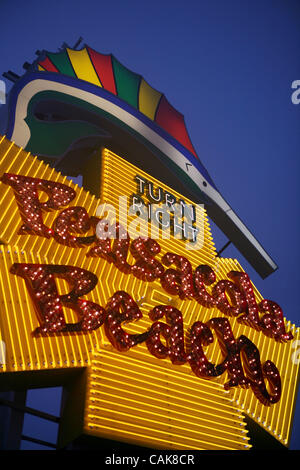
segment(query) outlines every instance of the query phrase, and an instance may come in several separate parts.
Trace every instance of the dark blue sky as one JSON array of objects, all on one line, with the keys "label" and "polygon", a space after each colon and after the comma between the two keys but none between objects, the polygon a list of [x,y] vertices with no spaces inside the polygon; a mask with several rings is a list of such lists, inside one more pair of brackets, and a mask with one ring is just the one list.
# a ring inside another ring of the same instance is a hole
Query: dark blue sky
[{"label": "dark blue sky", "polygon": [[[298,302],[299,282],[299,194],[300,106],[291,102],[292,82],[300,77],[300,1],[296,0],[191,0],[184,1],[154,0],[148,3],[134,0],[103,2],[88,0],[79,3],[69,0],[43,2],[36,0],[1,1],[0,58],[0,72],[11,70],[19,74],[23,73],[22,65],[35,59],[35,51],[45,49],[55,52],[65,40],[72,47],[80,36],[93,48],[104,53],[113,53],[123,65],[139,73],[155,88],[164,93],[173,106],[184,114],[188,130],[195,149],[222,194],[267,250],[279,266],[279,270],[265,280],[261,280],[233,246],[227,249],[223,256],[237,257],[262,294],[280,304],[289,320],[300,327]],[[298,403],[291,448],[300,450],[300,403]],[[227,241],[215,228],[213,232],[218,249]]]}]

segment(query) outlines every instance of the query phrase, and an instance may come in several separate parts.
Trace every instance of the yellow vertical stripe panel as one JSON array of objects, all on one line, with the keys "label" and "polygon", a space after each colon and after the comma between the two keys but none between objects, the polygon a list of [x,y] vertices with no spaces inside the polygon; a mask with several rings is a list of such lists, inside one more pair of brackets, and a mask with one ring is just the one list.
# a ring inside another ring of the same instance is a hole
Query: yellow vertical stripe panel
[{"label": "yellow vertical stripe panel", "polygon": [[[75,248],[71,248],[57,243],[54,238],[49,239],[32,235],[18,235],[18,231],[22,224],[22,221],[17,203],[15,199],[13,189],[8,185],[0,182],[0,199],[1,203],[0,224],[0,238],[3,243],[9,244],[21,247],[25,251],[33,251],[47,257],[50,260],[59,258],[61,264],[69,262],[74,255],[81,253],[81,257],[85,257],[89,247]],[[0,145],[0,177],[5,173],[12,173],[54,181],[65,184],[75,189],[76,193],[75,199],[71,202],[70,206],[78,206],[85,207],[91,217],[95,214],[100,201],[88,192],[74,185],[72,181],[63,176],[35,157],[26,152],[4,138]],[[49,227],[53,226],[54,221],[61,211],[43,212],[43,218],[44,224]],[[86,236],[93,234],[91,230]]]},{"label": "yellow vertical stripe panel", "polygon": [[[41,264],[50,264],[46,258],[22,251],[15,247],[2,245],[0,251],[0,320],[1,340],[5,342],[6,348],[6,363],[3,371],[11,371],[18,372],[28,370],[53,369],[62,368],[69,366],[74,367],[88,366],[95,339],[95,332],[84,334],[80,333],[76,335],[69,333],[45,336],[37,336],[33,334],[35,330],[40,324],[34,306],[24,279],[9,272],[14,262]],[[70,287],[56,281],[60,290],[63,286],[66,292],[70,291]],[[73,321],[78,321],[77,317],[73,315]]]},{"label": "yellow vertical stripe panel", "polygon": [[[137,184],[135,180],[136,174],[154,184],[154,188],[161,187],[164,191],[172,194],[177,200],[182,199],[182,196],[171,188],[135,166],[123,160],[117,155],[107,149],[103,149],[103,154],[102,185],[101,200],[107,201],[115,207],[118,216],[119,196],[128,196],[128,209],[131,195],[137,193]],[[175,239],[171,234],[170,239],[165,239],[159,238],[158,242],[160,243],[162,253],[169,251],[180,254],[188,258],[193,267],[199,266],[200,262],[215,265],[216,252],[207,217],[204,208],[200,207],[198,224],[200,229],[203,234],[203,244],[200,250],[190,250],[186,248],[186,240]],[[184,203],[194,205],[194,202],[184,197]],[[128,224],[134,220],[134,216],[127,216]],[[146,197],[142,196],[146,204],[149,203]]]},{"label": "yellow vertical stripe panel", "polygon": [[102,87],[101,83],[97,75],[90,58],[86,48],[78,51],[76,50],[67,49],[68,54],[74,70],[76,75],[79,79],[87,81],[96,85]]},{"label": "yellow vertical stripe panel", "polygon": [[85,413],[85,431],[94,435],[121,440],[144,446],[165,449],[192,449],[203,450],[207,449],[224,450],[235,449],[242,450],[250,448],[243,418],[234,406],[220,385],[207,382],[187,373],[186,367],[174,367],[167,361],[157,361],[152,357],[142,353],[143,348],[139,347],[121,354],[111,348],[106,348],[94,354],[89,376],[89,392],[87,397]]},{"label": "yellow vertical stripe panel", "polygon": [[[295,337],[287,343],[280,343],[268,337],[261,332],[242,324],[238,323],[237,319],[232,317],[228,317],[235,338],[245,334],[255,345],[259,351],[262,365],[266,360],[271,360],[275,365],[279,371],[281,377],[282,389],[281,398],[278,403],[274,404],[269,407],[262,405],[252,392],[251,388],[247,389],[234,388],[230,392],[235,404],[252,419],[276,439],[284,445],[288,447],[290,441],[292,426],[292,420],[296,398],[297,387],[299,380],[299,364],[292,360],[295,349],[294,342],[299,340],[300,336],[300,332],[298,328],[285,320],[286,331],[291,331]],[[227,275],[231,270],[244,271],[237,260],[220,258],[218,263],[217,280],[226,279]],[[264,299],[253,284],[253,288],[257,303]],[[213,362],[220,361],[220,354],[217,354],[219,348],[217,346],[213,356]],[[223,316],[216,309],[214,313],[216,317]],[[218,344],[215,339],[214,343]]]},{"label": "yellow vertical stripe panel", "polygon": [[154,120],[157,107],[161,98],[162,94],[153,88],[142,78],[140,83],[138,103],[139,103],[139,110],[148,117],[152,120]]}]

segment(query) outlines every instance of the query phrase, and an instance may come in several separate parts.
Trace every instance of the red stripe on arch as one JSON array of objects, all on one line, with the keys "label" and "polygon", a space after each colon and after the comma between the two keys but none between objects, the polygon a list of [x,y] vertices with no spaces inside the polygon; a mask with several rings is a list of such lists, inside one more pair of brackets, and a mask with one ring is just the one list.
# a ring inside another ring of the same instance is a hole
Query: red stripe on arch
[{"label": "red stripe on arch", "polygon": [[46,70],[52,72],[59,72],[58,70],[52,62],[47,56],[43,61],[39,62],[39,65],[43,67]]},{"label": "red stripe on arch", "polygon": [[87,48],[89,55],[99,79],[104,89],[116,95],[117,95],[112,65],[111,56],[99,53],[88,47]]},{"label": "red stripe on arch", "polygon": [[187,149],[197,158],[198,158],[187,132],[184,120],[184,116],[175,109],[167,100],[164,95],[162,96],[157,111],[156,110],[155,122],[159,125]]}]

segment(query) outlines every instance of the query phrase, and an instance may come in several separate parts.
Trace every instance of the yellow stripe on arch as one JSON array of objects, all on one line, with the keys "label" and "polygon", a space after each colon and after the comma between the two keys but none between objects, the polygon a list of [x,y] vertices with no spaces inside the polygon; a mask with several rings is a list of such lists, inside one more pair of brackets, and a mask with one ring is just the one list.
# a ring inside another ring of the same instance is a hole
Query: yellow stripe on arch
[{"label": "yellow stripe on arch", "polygon": [[78,51],[69,49],[67,49],[68,54],[75,73],[78,78],[86,81],[96,85],[102,87],[102,85],[96,73],[87,51],[85,47],[84,49]]},{"label": "yellow stripe on arch", "polygon": [[154,120],[157,107],[162,94],[153,88],[142,78],[140,85],[139,94],[139,110],[151,119]]}]

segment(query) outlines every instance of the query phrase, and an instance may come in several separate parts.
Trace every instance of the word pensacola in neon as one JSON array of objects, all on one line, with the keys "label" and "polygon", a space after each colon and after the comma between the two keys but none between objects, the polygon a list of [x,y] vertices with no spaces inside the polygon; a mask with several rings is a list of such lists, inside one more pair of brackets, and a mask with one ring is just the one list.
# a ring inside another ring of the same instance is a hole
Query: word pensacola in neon
[{"label": "word pensacola in neon", "polygon": [[[161,248],[157,241],[150,238],[141,238],[131,241],[129,236],[120,224],[108,225],[105,239],[96,238],[96,228],[99,223],[108,224],[95,216],[90,217],[85,209],[79,206],[74,206],[63,209],[55,220],[52,227],[47,227],[43,222],[43,212],[60,209],[69,204],[76,196],[76,192],[66,184],[20,175],[4,173],[1,179],[2,183],[10,185],[13,189],[23,223],[19,230],[19,234],[31,234],[49,238],[54,237],[58,243],[72,247],[85,247],[94,243],[88,252],[87,256],[100,257],[115,265],[119,270],[126,274],[132,274],[139,279],[145,282],[151,282],[157,279],[161,282],[162,287],[168,294],[178,296],[182,299],[193,299],[206,308],[217,307],[224,315],[237,317],[238,322],[249,326],[280,342],[286,342],[293,338],[292,334],[286,332],[282,310],[279,305],[271,300],[264,300],[257,305],[251,282],[247,274],[243,272],[232,271],[227,274],[231,280],[219,280],[213,287],[210,295],[205,288],[215,283],[216,277],[212,268],[206,265],[200,265],[193,271],[191,264],[185,257],[172,253],[165,253],[160,262],[154,257],[160,253]],[[136,261],[134,265],[130,265],[127,261],[129,248]],[[48,196],[48,200],[44,202],[39,201],[39,191],[44,191]],[[94,234],[90,236],[74,236],[73,233],[86,233],[93,228]],[[261,319],[258,313],[264,313]],[[172,264],[176,269],[170,268]],[[164,265],[170,267],[165,269]]]}]

